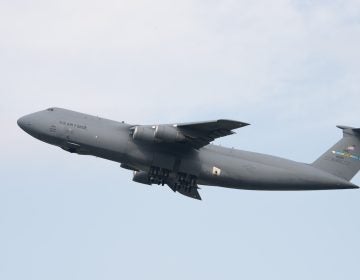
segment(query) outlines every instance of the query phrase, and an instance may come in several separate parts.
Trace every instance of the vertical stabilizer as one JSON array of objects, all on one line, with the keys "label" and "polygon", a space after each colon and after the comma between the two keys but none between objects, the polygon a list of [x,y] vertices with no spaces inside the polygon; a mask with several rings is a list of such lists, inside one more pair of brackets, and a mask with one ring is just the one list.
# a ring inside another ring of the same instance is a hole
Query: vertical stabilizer
[{"label": "vertical stabilizer", "polygon": [[324,171],[347,180],[350,181],[357,173],[360,169],[360,128],[354,128],[346,126],[336,126],[343,130],[343,138],[332,147],[328,151],[315,161],[312,165],[317,168]]}]

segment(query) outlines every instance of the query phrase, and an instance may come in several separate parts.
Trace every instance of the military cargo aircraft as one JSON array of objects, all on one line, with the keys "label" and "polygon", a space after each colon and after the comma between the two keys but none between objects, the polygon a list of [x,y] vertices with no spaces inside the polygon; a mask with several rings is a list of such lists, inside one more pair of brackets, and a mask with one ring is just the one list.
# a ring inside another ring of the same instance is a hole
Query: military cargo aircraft
[{"label": "military cargo aircraft", "polygon": [[173,191],[195,199],[201,199],[198,190],[200,185],[205,185],[239,189],[277,191],[325,190],[333,189],[353,189],[359,187],[349,182],[360,169],[360,129],[344,126],[338,126],[343,132],[343,138],[310,165],[268,155],[217,146],[210,143],[217,138],[233,134],[235,129],[245,127],[247,123],[224,119],[202,122],[150,125],[136,125],[119,122],[59,108],[50,108],[45,110],[27,115],[18,119],[18,124],[25,132],[42,141],[59,147],[71,153],[76,153],[82,155],[91,155],[120,163],[121,167],[133,171],[133,181],[144,184],[168,185]]}]

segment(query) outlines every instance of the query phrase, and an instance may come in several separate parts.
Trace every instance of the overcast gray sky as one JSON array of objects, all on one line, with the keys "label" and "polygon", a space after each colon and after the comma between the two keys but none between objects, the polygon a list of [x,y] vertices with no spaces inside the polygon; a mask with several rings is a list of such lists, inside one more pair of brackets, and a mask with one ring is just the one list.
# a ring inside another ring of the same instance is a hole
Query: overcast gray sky
[{"label": "overcast gray sky", "polygon": [[[205,187],[201,190],[203,201],[199,202],[175,194],[169,189],[136,184],[131,181],[131,172],[119,169],[118,164],[95,158],[73,155],[33,139],[18,128],[15,122],[20,116],[52,106],[62,107],[131,123],[163,123],[228,118],[252,123],[233,136],[217,140],[218,144],[277,155],[310,163],[342,136],[334,125],[342,124],[360,127],[360,4],[359,0],[327,1],[293,0],[189,1],[154,0],[150,1],[34,0],[1,0],[0,5],[0,116],[2,132],[0,170],[0,279],[277,279],[359,279],[360,241],[360,192],[356,190],[315,192],[268,193]],[[352,181],[360,185],[360,175]]]}]

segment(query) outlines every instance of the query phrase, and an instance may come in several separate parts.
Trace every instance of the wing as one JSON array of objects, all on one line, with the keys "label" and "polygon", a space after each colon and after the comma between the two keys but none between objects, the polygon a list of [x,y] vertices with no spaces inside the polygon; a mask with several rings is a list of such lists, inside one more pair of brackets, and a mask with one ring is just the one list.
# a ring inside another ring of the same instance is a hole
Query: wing
[{"label": "wing", "polygon": [[130,134],[135,141],[141,141],[165,143],[171,144],[180,143],[187,145],[193,148],[198,149],[209,144],[211,142],[218,138],[236,133],[231,130],[249,125],[249,124],[243,122],[221,119],[213,121],[176,124],[151,125],[135,125],[130,128]]},{"label": "wing", "polygon": [[243,127],[250,124],[242,122],[232,120],[220,119],[220,120],[192,123],[178,124],[176,126],[181,133],[185,136],[185,141],[195,148],[198,149],[209,144],[211,142],[218,138],[236,133],[231,130]]}]

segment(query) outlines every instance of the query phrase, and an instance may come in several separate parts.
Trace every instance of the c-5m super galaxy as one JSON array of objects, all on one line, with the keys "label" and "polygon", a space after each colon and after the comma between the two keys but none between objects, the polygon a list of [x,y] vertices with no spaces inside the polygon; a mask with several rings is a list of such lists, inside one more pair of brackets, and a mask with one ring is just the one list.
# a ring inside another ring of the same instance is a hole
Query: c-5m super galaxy
[{"label": "c-5m super galaxy", "polygon": [[207,185],[239,189],[276,191],[286,191],[348,189],[359,188],[349,182],[360,169],[360,129],[344,126],[338,126],[343,132],[343,138],[310,165],[263,154],[221,147],[210,144],[214,139],[233,134],[234,129],[245,127],[247,123],[231,120],[222,119],[213,121],[154,125],[133,125],[122,122],[118,122],[59,108],[51,108],[27,115],[18,120],[18,124],[25,132],[42,141],[59,147],[69,152],[84,155],[91,155],[120,163],[122,168],[134,171],[133,181],[149,185],[156,184],[167,185],[174,191],[195,199],[201,199],[198,190],[198,185]]}]

